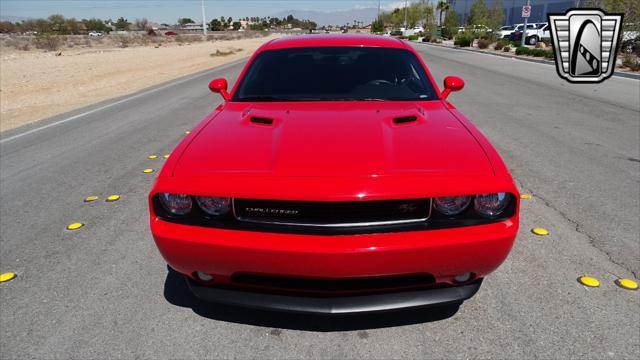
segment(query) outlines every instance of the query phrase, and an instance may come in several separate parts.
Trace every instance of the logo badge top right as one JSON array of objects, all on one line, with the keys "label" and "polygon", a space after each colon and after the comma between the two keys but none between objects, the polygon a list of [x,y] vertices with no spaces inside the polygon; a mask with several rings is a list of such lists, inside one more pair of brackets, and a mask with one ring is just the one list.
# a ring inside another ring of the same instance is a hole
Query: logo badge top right
[{"label": "logo badge top right", "polygon": [[607,14],[599,9],[572,9],[563,14],[549,14],[549,22],[555,55],[556,67],[559,76],[572,83],[599,83],[612,76],[615,66],[618,41],[623,18],[623,14]]}]

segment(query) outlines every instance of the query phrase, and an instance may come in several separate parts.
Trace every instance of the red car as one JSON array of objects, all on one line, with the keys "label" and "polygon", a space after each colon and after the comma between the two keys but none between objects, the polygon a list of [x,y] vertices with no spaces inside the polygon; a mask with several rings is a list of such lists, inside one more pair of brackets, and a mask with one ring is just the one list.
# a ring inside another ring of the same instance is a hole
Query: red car
[{"label": "red car", "polygon": [[505,261],[518,231],[519,193],[506,167],[491,143],[446,99],[450,92],[464,88],[460,78],[447,77],[441,92],[420,57],[407,43],[389,37],[350,35],[310,35],[276,39],[265,44],[252,56],[230,93],[225,79],[212,80],[209,88],[223,96],[225,102],[208,115],[177,147],[167,161],[149,195],[151,232],[159,249],[169,266],[185,276],[192,291],[200,299],[255,308],[319,314],[344,314],[460,303],[477,293],[483,278]]}]

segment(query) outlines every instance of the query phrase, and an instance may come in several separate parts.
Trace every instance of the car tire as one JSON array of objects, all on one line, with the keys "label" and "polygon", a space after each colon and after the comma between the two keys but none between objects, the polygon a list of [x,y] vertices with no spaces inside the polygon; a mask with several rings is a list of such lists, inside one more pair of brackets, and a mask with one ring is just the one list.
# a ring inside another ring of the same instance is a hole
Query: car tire
[{"label": "car tire", "polygon": [[527,43],[530,45],[536,45],[538,41],[538,40],[537,36],[533,36],[527,39]]}]

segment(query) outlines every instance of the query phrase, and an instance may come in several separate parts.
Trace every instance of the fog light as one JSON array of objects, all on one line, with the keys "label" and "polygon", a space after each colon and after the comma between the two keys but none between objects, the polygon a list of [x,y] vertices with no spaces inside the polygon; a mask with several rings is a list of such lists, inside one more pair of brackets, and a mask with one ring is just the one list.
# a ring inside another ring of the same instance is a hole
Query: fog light
[{"label": "fog light", "polygon": [[199,280],[203,281],[208,282],[213,280],[213,276],[203,272],[198,271],[197,273],[196,271],[196,276]]},{"label": "fog light", "polygon": [[459,283],[463,283],[469,281],[471,278],[473,273],[467,272],[460,274],[455,277],[454,276],[454,281]]}]

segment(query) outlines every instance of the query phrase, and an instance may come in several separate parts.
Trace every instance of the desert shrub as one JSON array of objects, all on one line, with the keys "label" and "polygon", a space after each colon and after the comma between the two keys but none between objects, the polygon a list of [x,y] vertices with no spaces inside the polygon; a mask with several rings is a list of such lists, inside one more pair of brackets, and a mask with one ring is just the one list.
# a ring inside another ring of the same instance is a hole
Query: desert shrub
[{"label": "desert shrub", "polygon": [[543,38],[539,40],[543,43],[548,47],[552,46],[552,43],[550,38]]},{"label": "desert shrub", "polygon": [[523,46],[520,46],[516,48],[516,55],[530,55],[530,51],[532,51],[528,48]]},{"label": "desert shrub", "polygon": [[494,45],[494,49],[498,51],[503,49],[504,48],[504,44],[500,42],[498,42]]},{"label": "desert shrub", "polygon": [[478,40],[477,44],[479,49],[485,49],[489,47],[490,43],[491,42],[487,39],[482,39],[482,38]]},{"label": "desert shrub", "polygon": [[408,40],[413,41],[418,40],[419,36],[420,35],[410,35],[409,37],[408,35]]},{"label": "desert shrub", "polygon": [[243,50],[242,48],[231,48],[225,51],[222,51],[218,49],[217,49],[215,53],[211,53],[210,56],[212,57],[227,56]]},{"label": "desert shrub", "polygon": [[422,38],[422,42],[430,42],[432,41],[432,37],[431,34],[427,34]]},{"label": "desert shrub", "polygon": [[118,43],[121,48],[127,48],[132,43],[132,39],[128,36],[124,35],[118,35],[116,38],[116,42]]},{"label": "desert shrub", "polygon": [[49,33],[45,33],[37,35],[34,41],[36,48],[42,49],[50,51],[57,51],[66,40],[64,36],[48,34]]},{"label": "desert shrub", "polygon": [[635,71],[640,71],[640,58],[631,53],[623,53],[622,56],[622,65],[629,68],[630,70]]},{"label": "desert shrub", "polygon": [[509,42],[513,48],[517,48],[521,46],[521,42],[519,41],[509,41]]},{"label": "desert shrub", "polygon": [[474,40],[474,38],[473,34],[467,33],[461,33],[456,36],[453,44],[462,47],[467,47],[471,46]]},{"label": "desert shrub", "polygon": [[503,52],[510,52],[511,48],[510,46],[504,46],[503,48]]}]

